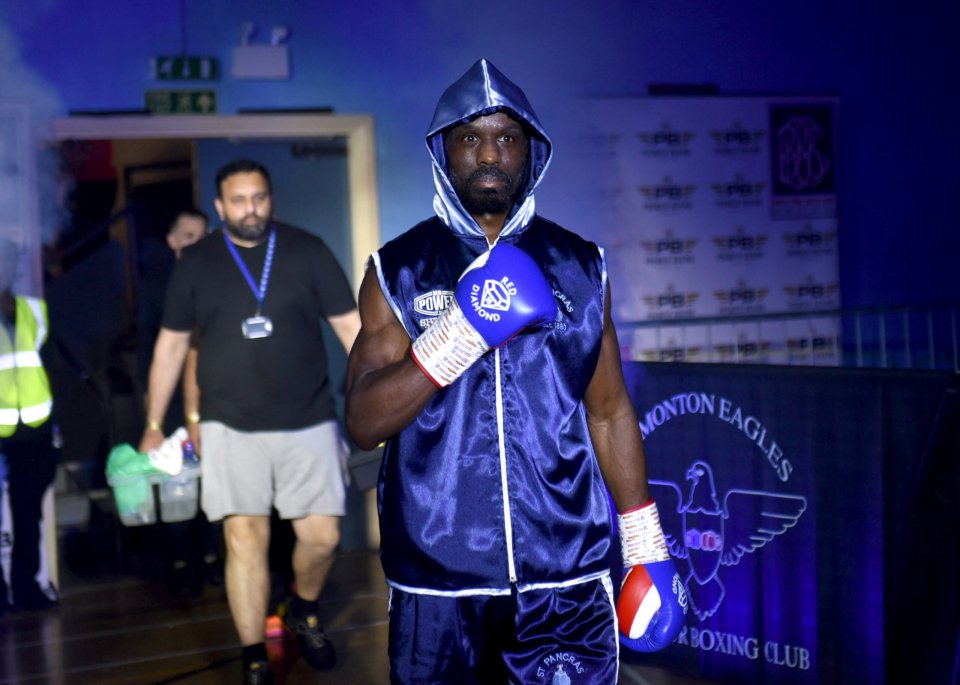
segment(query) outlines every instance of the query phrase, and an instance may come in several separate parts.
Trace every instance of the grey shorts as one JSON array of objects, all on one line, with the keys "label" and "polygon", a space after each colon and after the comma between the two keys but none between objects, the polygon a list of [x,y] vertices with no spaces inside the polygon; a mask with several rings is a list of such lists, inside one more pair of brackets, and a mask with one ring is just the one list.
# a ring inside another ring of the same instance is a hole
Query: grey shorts
[{"label": "grey shorts", "polygon": [[270,515],[274,506],[283,519],[297,519],[308,515],[343,516],[345,512],[345,464],[347,449],[334,420],[303,429],[290,431],[244,432],[235,430],[221,423],[205,421],[200,424],[202,448],[201,505],[209,521],[216,521],[230,515]]}]

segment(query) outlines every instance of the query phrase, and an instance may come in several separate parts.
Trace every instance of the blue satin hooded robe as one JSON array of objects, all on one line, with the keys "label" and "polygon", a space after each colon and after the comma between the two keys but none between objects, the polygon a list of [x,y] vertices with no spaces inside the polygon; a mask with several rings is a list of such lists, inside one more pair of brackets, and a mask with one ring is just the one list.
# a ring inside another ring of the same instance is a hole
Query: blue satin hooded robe
[{"label": "blue satin hooded robe", "polygon": [[412,339],[421,333],[446,306],[462,270],[489,247],[481,227],[463,208],[448,178],[443,131],[479,116],[503,111],[524,125],[531,140],[527,183],[497,240],[516,245],[534,258],[553,287],[559,309],[556,319],[519,334],[498,350],[490,351],[454,383],[438,392],[414,422],[386,443],[378,488],[382,561],[388,583],[409,592],[446,595],[504,594],[533,587],[561,587],[606,575],[612,525],[605,490],[589,436],[582,397],[596,367],[601,344],[606,277],[603,253],[596,245],[535,214],[534,192],[551,160],[553,146],[522,91],[486,60],[480,60],[442,95],[425,139],[433,161],[435,217],[419,224],[375,252],[372,259],[385,298]]}]

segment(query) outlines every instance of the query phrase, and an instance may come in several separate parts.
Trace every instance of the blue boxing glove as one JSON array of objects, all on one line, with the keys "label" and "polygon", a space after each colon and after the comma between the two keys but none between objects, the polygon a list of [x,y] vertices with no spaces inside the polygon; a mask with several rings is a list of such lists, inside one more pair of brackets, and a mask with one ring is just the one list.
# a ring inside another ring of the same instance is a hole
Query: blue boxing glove
[{"label": "blue boxing glove", "polygon": [[434,384],[441,388],[453,382],[490,349],[501,346],[526,327],[556,316],[557,306],[552,289],[538,266],[528,254],[510,244],[498,244],[470,264],[460,277],[451,302],[435,322],[412,343],[411,357]]},{"label": "blue boxing glove", "polygon": [[626,647],[639,652],[653,652],[664,648],[674,641],[683,626],[688,606],[686,590],[666,546],[655,502],[651,501],[646,504],[619,515],[618,520],[625,571],[617,604],[620,643]]}]

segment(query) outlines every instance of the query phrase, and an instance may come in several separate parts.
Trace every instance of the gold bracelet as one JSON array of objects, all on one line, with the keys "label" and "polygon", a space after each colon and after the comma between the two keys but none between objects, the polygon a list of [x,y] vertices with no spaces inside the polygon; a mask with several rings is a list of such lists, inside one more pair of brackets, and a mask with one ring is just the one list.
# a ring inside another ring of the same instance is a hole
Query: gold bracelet
[{"label": "gold bracelet", "polygon": [[146,423],[146,428],[149,430],[160,431],[162,428],[161,423],[157,421],[148,420]]},{"label": "gold bracelet", "polygon": [[188,424],[198,424],[200,421],[200,414],[196,412],[190,412],[185,415],[185,419]]}]

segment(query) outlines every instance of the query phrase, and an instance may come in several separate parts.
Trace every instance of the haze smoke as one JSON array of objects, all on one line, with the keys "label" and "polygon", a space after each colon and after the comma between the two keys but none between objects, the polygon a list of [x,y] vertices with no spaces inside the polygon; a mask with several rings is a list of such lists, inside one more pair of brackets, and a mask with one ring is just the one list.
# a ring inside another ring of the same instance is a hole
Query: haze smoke
[{"label": "haze smoke", "polygon": [[36,72],[23,63],[18,41],[6,24],[0,22],[0,236],[13,241],[18,247],[21,257],[17,278],[17,289],[22,292],[39,293],[42,287],[40,264],[41,245],[52,243],[61,227],[61,202],[57,199],[60,180],[58,154],[46,142],[51,121],[63,111],[58,92]]}]

